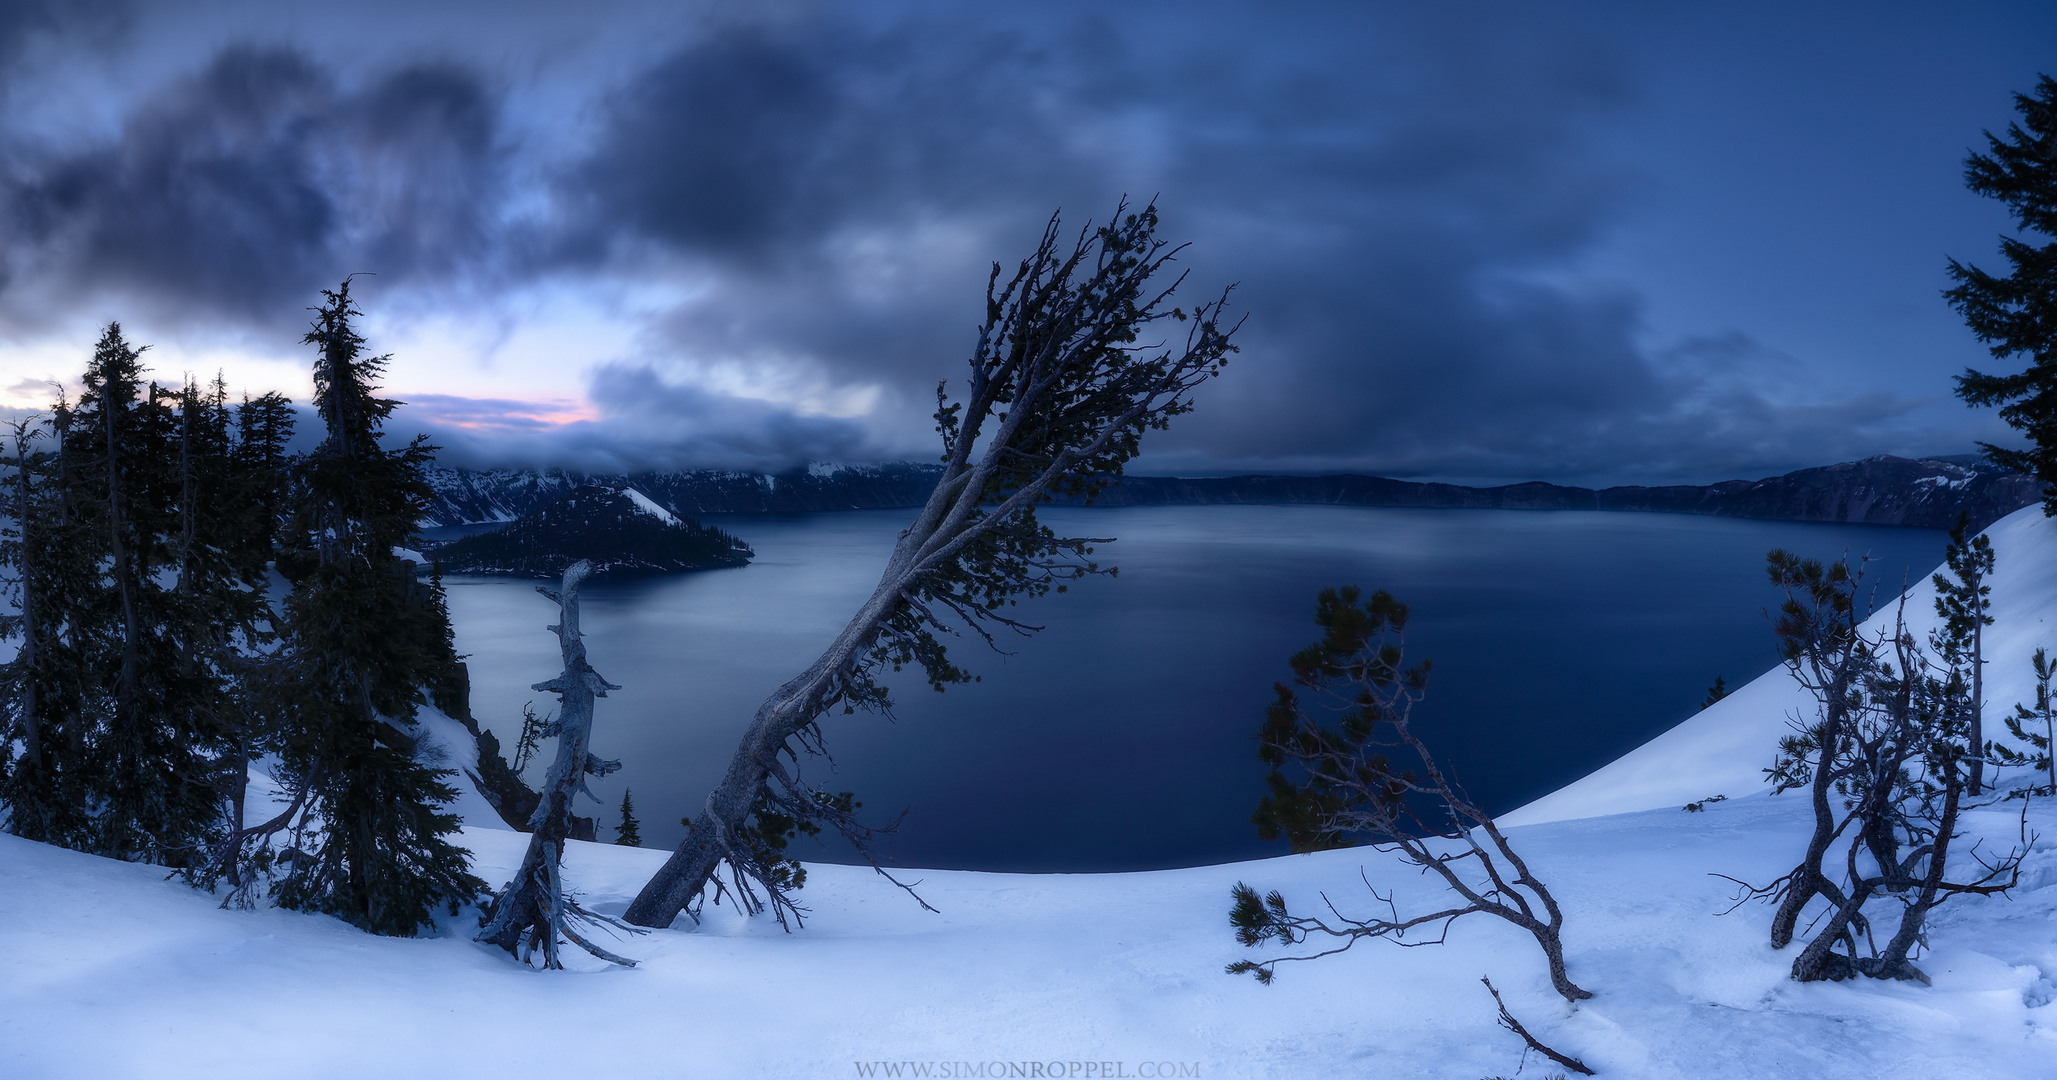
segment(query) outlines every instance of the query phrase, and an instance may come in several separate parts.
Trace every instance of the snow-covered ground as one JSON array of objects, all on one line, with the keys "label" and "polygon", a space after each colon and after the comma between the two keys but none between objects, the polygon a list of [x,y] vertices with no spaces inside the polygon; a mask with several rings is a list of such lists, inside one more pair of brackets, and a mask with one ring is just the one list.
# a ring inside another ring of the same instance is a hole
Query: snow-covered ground
[{"label": "snow-covered ground", "polygon": [[[1775,672],[1638,751],[1521,812],[1513,839],[1566,906],[1570,974],[1597,997],[1571,1010],[1552,994],[1534,945],[1513,929],[1475,918],[1456,925],[1446,945],[1409,949],[1371,941],[1344,955],[1285,967],[1269,988],[1220,970],[1245,955],[1226,925],[1229,887],[1240,879],[1311,908],[1324,893],[1346,914],[1368,909],[1361,872],[1405,907],[1437,899],[1428,882],[1372,852],[1338,851],[1225,866],[1112,876],[914,872],[933,915],[861,868],[810,866],[807,928],[791,936],[722,907],[709,920],[619,942],[642,966],[537,973],[471,941],[469,912],[419,940],[374,939],[328,918],[279,911],[231,912],[153,869],[0,838],[0,1077],[812,1077],[917,1076],[1480,1077],[1515,1074],[1521,1043],[1497,1026],[1480,975],[1490,975],[1531,1031],[1610,1077],[2057,1077],[2057,851],[2035,851],[2012,898],[1953,901],[1938,912],[1923,965],[1936,984],[1789,982],[1790,953],[1768,950],[1761,906],[1724,915],[1734,886],[1714,873],[1763,882],[1791,868],[1808,824],[1800,796],[1763,797],[1757,777],[1796,698]],[[2032,509],[1998,524],[1992,713],[2026,695],[2020,671],[2057,602],[2057,526]],[[590,908],[618,913],[664,853],[572,843],[566,876]],[[483,878],[505,881],[526,840],[474,813],[465,834]],[[1988,813],[1971,824],[2004,843],[2016,821]],[[1695,814],[1679,805],[1718,792],[1731,797]],[[2037,807],[2036,825],[2057,837],[2049,807]],[[1558,1072],[1531,1058],[1526,1076]]]}]

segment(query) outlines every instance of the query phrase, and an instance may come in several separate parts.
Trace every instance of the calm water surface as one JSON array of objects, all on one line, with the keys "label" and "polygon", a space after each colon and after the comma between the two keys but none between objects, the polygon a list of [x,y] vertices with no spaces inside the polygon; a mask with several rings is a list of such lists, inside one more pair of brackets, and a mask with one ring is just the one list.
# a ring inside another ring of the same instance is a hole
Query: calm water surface
[{"label": "calm water surface", "polygon": [[[1023,607],[1046,630],[1001,657],[965,640],[952,653],[984,680],[937,695],[916,678],[897,682],[895,717],[833,715],[823,722],[835,763],[809,762],[823,787],[854,790],[877,821],[908,813],[880,851],[898,865],[1025,871],[1150,869],[1257,857],[1283,849],[1258,841],[1247,818],[1264,788],[1253,737],[1288,655],[1318,637],[1311,618],[1317,590],[1341,583],[1388,589],[1410,605],[1409,658],[1435,661],[1419,727],[1474,794],[1495,811],[1510,809],[1576,778],[1693,714],[1717,674],[1735,688],[1774,665],[1763,554],[1776,545],[1824,559],[1869,553],[1886,596],[1939,563],[1945,537],[1929,530],[1757,522],[1665,514],[1209,506],[1047,511],[1057,530],[1121,538],[1100,550],[1121,572]],[[758,552],[748,568],[595,582],[585,587],[584,622],[594,668],[622,688],[598,704],[593,747],[626,767],[596,786],[603,837],[611,837],[624,783],[633,789],[646,845],[669,847],[684,835],[678,819],[702,805],[758,703],[817,656],[871,590],[909,510],[708,517]],[[552,606],[526,580],[446,577],[459,650],[470,655],[474,713],[511,747],[526,700],[545,712],[555,698],[526,689],[559,670]],[[802,840],[802,858],[848,861],[847,849]]]}]

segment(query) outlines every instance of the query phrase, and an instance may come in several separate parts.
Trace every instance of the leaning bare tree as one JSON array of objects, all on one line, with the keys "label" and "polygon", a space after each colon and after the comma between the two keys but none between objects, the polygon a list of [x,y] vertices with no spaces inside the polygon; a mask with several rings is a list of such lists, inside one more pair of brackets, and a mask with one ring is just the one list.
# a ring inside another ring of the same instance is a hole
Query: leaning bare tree
[{"label": "leaning bare tree", "polygon": [[[935,420],[943,445],[943,474],[930,499],[900,537],[874,592],[820,658],[760,705],[725,773],[670,859],[630,905],[625,918],[642,926],[666,927],[683,911],[693,913],[711,884],[714,900],[731,890],[746,912],[770,908],[783,924],[801,911],[792,903],[795,869],[783,856],[783,841],[793,828],[833,827],[864,850],[871,832],[853,817],[850,796],[814,789],[801,774],[802,757],[822,751],[819,720],[830,711],[889,707],[881,669],[919,665],[935,689],[971,678],[950,660],[938,635],[968,630],[990,645],[995,631],[1030,632],[1036,629],[1006,614],[1011,605],[1092,574],[1110,572],[1092,561],[1094,538],[1061,537],[1039,521],[1036,508],[1057,495],[1091,497],[1120,474],[1146,432],[1189,410],[1193,388],[1222,370],[1238,325],[1223,324],[1227,292],[1188,311],[1168,304],[1182,278],[1160,281],[1181,249],[1158,239],[1155,205],[1130,213],[1125,202],[1105,227],[1087,227],[1067,243],[1053,215],[1034,254],[1005,279],[994,264],[965,397],[953,401],[939,384]],[[1142,343],[1142,334],[1167,319],[1184,324],[1183,343]]]},{"label": "leaning bare tree", "polygon": [[1409,610],[1382,589],[1361,604],[1358,588],[1323,589],[1315,615],[1325,637],[1290,658],[1297,685],[1314,693],[1312,702],[1280,683],[1261,735],[1260,756],[1274,768],[1256,818],[1267,839],[1285,835],[1297,852],[1364,844],[1435,875],[1455,897],[1439,910],[1403,916],[1390,894],[1371,893],[1387,914],[1350,919],[1328,903],[1333,919],[1293,914],[1277,890],[1263,897],[1241,881],[1234,887],[1231,917],[1239,941],[1250,948],[1272,940],[1291,946],[1317,937],[1334,943],[1318,952],[1235,962],[1227,970],[1270,982],[1279,963],[1331,956],[1367,939],[1388,939],[1407,946],[1439,943],[1458,917],[1476,913],[1499,917],[1529,933],[1542,950],[1555,991],[1572,1003],[1593,996],[1568,979],[1561,938],[1564,915],[1550,890],[1538,880],[1490,815],[1463,793],[1411,727],[1412,710],[1423,695],[1429,666],[1403,667],[1403,633]]},{"label": "leaning bare tree", "polygon": [[564,937],[598,958],[627,966],[636,964],[581,937],[574,924],[623,926],[615,920],[587,911],[564,894],[561,878],[562,851],[573,830],[573,797],[582,792],[592,797],[584,777],[612,773],[620,763],[601,760],[588,750],[596,699],[619,687],[608,683],[588,664],[580,627],[578,586],[594,570],[590,561],[582,559],[565,570],[558,591],[538,586],[538,591],[560,605],[560,622],[550,628],[559,638],[564,667],[557,677],[532,688],[557,693],[561,703],[558,719],[545,727],[542,734],[558,737],[557,753],[543,785],[541,801],[530,820],[531,840],[518,872],[490,905],[488,919],[476,940],[498,945],[525,962],[539,952],[545,969],[561,969],[557,938]]}]

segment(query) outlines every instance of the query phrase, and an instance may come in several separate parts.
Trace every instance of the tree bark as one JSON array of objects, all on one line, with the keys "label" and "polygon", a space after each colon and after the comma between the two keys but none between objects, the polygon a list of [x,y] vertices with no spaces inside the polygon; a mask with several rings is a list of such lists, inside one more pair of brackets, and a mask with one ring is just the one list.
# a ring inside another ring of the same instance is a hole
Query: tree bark
[{"label": "tree bark", "polygon": [[520,868],[495,903],[492,918],[476,939],[502,947],[519,958],[540,948],[546,969],[562,968],[557,939],[561,934],[604,959],[633,967],[631,962],[587,943],[567,926],[567,917],[583,913],[562,897],[560,869],[565,842],[574,836],[573,798],[585,789],[585,775],[612,772],[617,763],[599,761],[589,750],[595,699],[618,687],[607,683],[588,664],[580,628],[578,586],[593,571],[590,561],[580,560],[564,572],[559,590],[537,589],[560,603],[560,622],[552,628],[559,638],[564,670],[555,679],[533,685],[534,690],[556,692],[560,699],[557,752],[543,786],[541,801],[530,820],[531,839]]}]

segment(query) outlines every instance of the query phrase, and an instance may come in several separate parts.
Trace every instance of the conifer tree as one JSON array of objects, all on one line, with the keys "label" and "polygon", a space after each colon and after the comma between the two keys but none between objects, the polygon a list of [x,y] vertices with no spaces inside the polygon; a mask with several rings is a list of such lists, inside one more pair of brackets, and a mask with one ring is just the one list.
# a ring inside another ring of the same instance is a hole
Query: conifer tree
[{"label": "conifer tree", "polygon": [[1995,621],[1989,610],[1991,587],[1984,582],[1995,566],[1990,540],[1984,533],[1968,538],[1969,516],[1966,512],[1950,531],[1945,564],[1952,576],[1936,573],[1932,580],[1937,592],[1935,608],[1943,623],[1937,644],[1944,665],[1968,672],[1968,775],[1966,795],[1976,797],[1984,791],[1983,676],[1983,630]]},{"label": "conifer tree", "polygon": [[84,846],[87,803],[83,746],[85,720],[77,691],[80,666],[64,638],[67,609],[88,590],[91,569],[66,542],[69,531],[58,517],[61,501],[56,492],[56,453],[34,448],[51,426],[42,416],[13,421],[11,435],[13,473],[7,495],[7,513],[13,523],[0,532],[0,564],[11,569],[15,614],[0,619],[0,633],[19,641],[15,657],[0,668],[0,690],[7,702],[0,747],[0,806],[6,806],[10,831],[29,839],[72,847]]},{"label": "conifer tree", "polygon": [[[1226,322],[1227,291],[1190,308],[1166,306],[1184,276],[1169,274],[1181,248],[1159,238],[1155,205],[1133,211],[1123,202],[1106,225],[1082,230],[1068,243],[1053,214],[1035,251],[1010,274],[994,263],[965,393],[958,401],[939,383],[934,421],[942,442],[943,476],[912,523],[901,533],[876,588],[822,655],[760,704],[715,791],[690,821],[687,836],[624,912],[629,923],[658,928],[729,892],[746,911],[768,910],[783,922],[800,914],[790,896],[799,869],[783,851],[792,833],[832,827],[864,854],[875,831],[855,818],[852,793],[824,791],[802,772],[801,761],[822,754],[822,719],[833,711],[888,710],[884,672],[917,666],[934,690],[975,678],[951,659],[941,637],[967,630],[990,644],[996,631],[1029,635],[1037,629],[1007,614],[1019,600],[1065,590],[1071,582],[1112,571],[1091,559],[1098,538],[1058,535],[1037,516],[1037,507],[1061,495],[1092,499],[1120,474],[1145,435],[1191,410],[1193,391],[1225,367],[1239,323]],[[1144,334],[1168,327],[1168,319],[1184,324],[1184,334],[1144,342]]]},{"label": "conifer tree", "polygon": [[2021,451],[1980,444],[1994,464],[2031,475],[2048,484],[2043,502],[2046,514],[2057,517],[2057,80],[2042,75],[2032,95],[2014,95],[2020,120],[2009,125],[2004,139],[1987,133],[1988,154],[1970,154],[1965,167],[1966,184],[1973,192],[2003,202],[2022,235],[2039,234],[2047,241],[2038,245],[2021,238],[2002,237],[1999,248],[2011,271],[2003,277],[1950,260],[1948,272],[1957,285],[1943,294],[1996,359],[2025,358],[2029,367],[2015,374],[1995,375],[1968,369],[1956,379],[1958,395],[1972,406],[2000,405],[1999,416],[2028,437],[2031,447]]},{"label": "conifer tree", "polygon": [[2009,733],[2031,747],[2027,753],[2002,744],[1994,744],[1986,750],[1999,765],[2026,767],[2042,775],[2044,783],[2030,785],[2025,794],[2057,796],[2057,708],[2053,708],[2051,682],[2057,675],[2057,663],[2053,663],[2046,648],[2038,647],[2032,659],[2032,668],[2036,677],[2034,705],[2016,703],[2014,714],[2005,719]]},{"label": "conifer tree", "polygon": [[79,462],[71,477],[87,519],[87,534],[102,563],[98,643],[91,672],[99,716],[88,745],[96,798],[87,850],[112,857],[190,867],[199,862],[216,825],[214,752],[219,748],[217,700],[208,674],[195,665],[187,633],[196,619],[182,616],[181,607],[192,607],[165,578],[180,572],[180,484],[176,414],[163,388],[142,382],[141,350],[127,343],[118,324],[109,324],[96,347],[73,424],[80,435],[65,447]]},{"label": "conifer tree", "polygon": [[3,667],[12,744],[22,739],[24,755],[0,782],[0,802],[9,808],[9,828],[23,837],[79,849],[89,849],[95,770],[90,757],[100,702],[92,657],[103,640],[99,630],[100,559],[82,514],[83,502],[72,489],[76,455],[65,452],[73,445],[73,409],[61,393],[47,425],[48,450],[30,453],[37,425],[25,422],[15,430],[16,472],[10,502],[17,522],[1,559],[13,567],[19,616],[5,625],[24,639],[24,648]]},{"label": "conifer tree", "polygon": [[422,471],[435,449],[421,437],[390,451],[379,444],[384,422],[399,402],[374,394],[388,357],[365,355],[348,281],[328,292],[305,342],[317,346],[315,407],[326,425],[325,439],[295,470],[292,524],[277,563],[295,585],[286,605],[294,704],[282,750],[283,759],[309,797],[294,830],[296,856],[277,893],[286,906],[330,912],[373,932],[406,936],[429,924],[438,904],[454,910],[484,887],[468,870],[465,853],[450,842],[459,820],[439,806],[455,798],[445,779],[453,773],[416,761],[413,723],[425,688],[450,682],[456,662],[439,582],[419,583],[394,550],[407,544],[430,496]]},{"label": "conifer tree", "polygon": [[621,809],[622,824],[618,827],[616,845],[636,847],[641,845],[639,823],[634,815],[631,791],[625,788]]}]

